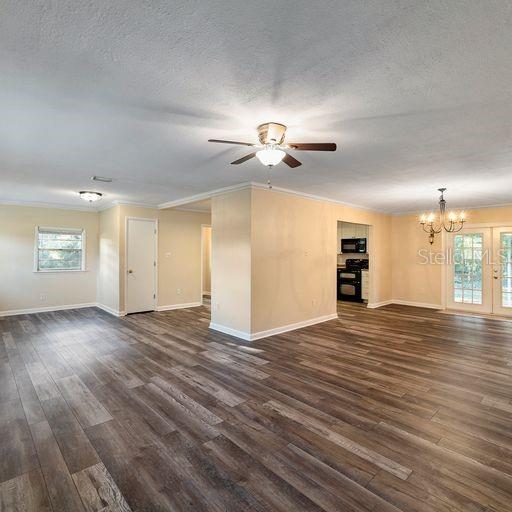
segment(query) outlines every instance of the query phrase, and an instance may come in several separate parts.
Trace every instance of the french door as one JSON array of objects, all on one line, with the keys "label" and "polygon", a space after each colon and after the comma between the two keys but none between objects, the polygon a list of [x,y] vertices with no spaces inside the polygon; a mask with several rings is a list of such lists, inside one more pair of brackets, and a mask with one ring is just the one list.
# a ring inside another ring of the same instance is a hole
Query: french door
[{"label": "french door", "polygon": [[493,312],[500,315],[512,315],[512,227],[503,228],[492,228],[493,234],[494,265],[493,272]]},{"label": "french door", "polygon": [[512,315],[512,227],[500,227],[498,228],[466,228],[457,233],[448,234],[447,239],[448,270],[447,275],[447,308],[482,313],[491,313],[501,315]]}]

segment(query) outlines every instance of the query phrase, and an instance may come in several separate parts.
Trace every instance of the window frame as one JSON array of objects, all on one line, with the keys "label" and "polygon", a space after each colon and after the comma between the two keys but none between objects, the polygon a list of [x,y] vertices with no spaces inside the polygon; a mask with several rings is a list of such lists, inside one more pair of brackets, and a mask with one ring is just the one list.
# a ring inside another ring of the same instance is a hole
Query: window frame
[{"label": "window frame", "polygon": [[[34,264],[33,273],[62,273],[85,272],[87,271],[86,264],[86,230],[83,228],[56,227],[40,226],[35,226],[34,249]],[[41,230],[55,231],[62,232],[76,233],[80,232],[82,236],[82,248],[81,269],[39,269],[39,231]]]}]

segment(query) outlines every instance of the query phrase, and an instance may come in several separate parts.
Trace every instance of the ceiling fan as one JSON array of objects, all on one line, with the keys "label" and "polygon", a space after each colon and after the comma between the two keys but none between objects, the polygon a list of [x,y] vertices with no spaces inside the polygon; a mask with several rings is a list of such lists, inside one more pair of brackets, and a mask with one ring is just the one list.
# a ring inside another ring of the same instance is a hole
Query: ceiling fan
[{"label": "ceiling fan", "polygon": [[230,163],[236,165],[243,163],[255,157],[264,165],[270,168],[278,164],[282,161],[290,167],[294,168],[303,164],[285,151],[287,150],[310,151],[335,151],[337,147],[335,143],[284,143],[287,126],[279,123],[270,122],[262,124],[257,127],[259,144],[253,143],[223,140],[213,139],[209,139],[209,142],[240,145],[257,148],[262,148]]}]

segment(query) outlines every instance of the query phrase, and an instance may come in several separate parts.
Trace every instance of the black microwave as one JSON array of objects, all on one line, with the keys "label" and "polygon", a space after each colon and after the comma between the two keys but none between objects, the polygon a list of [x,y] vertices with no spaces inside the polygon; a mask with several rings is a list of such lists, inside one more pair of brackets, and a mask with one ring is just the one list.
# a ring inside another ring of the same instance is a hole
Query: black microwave
[{"label": "black microwave", "polygon": [[367,238],[351,238],[349,239],[341,239],[341,253],[367,253]]}]

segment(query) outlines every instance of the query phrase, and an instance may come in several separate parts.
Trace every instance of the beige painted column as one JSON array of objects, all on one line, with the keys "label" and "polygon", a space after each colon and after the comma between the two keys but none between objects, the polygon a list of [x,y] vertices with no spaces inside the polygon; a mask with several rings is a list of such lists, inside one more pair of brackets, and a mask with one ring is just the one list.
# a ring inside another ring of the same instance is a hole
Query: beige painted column
[{"label": "beige painted column", "polygon": [[212,198],[211,212],[212,224],[211,311],[211,328],[249,340],[251,329],[251,189],[246,189],[229,193]]},{"label": "beige painted column", "polygon": [[211,328],[249,340],[256,339],[336,318],[336,225],[330,203],[311,200],[276,191],[256,187],[225,194],[212,199],[212,319]]}]

